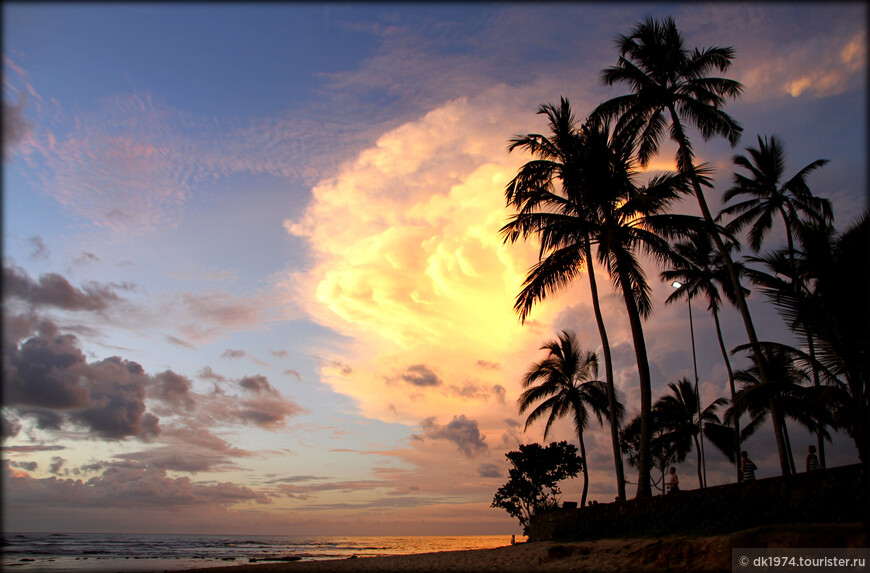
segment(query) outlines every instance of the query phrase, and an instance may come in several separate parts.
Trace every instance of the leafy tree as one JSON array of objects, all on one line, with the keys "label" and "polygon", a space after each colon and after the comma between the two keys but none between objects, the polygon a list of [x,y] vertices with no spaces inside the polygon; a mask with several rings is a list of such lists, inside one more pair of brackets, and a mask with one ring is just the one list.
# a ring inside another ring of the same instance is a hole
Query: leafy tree
[{"label": "leafy tree", "polygon": [[[590,408],[601,425],[604,418],[611,419],[605,383],[596,379],[598,374],[598,362],[596,353],[581,351],[573,333],[564,330],[557,340],[548,341],[541,349],[548,350],[548,357],[533,364],[523,378],[522,384],[525,390],[516,401],[521,414],[534,407],[527,417],[525,429],[537,420],[546,416],[547,420],[544,430],[544,440],[556,419],[568,416],[572,418],[580,446],[580,455],[582,459],[583,485],[581,506],[585,506],[588,489],[588,468],[584,437],[584,431],[588,424]],[[616,422],[622,419],[624,407],[617,402]]]},{"label": "leafy tree", "polygon": [[504,509],[513,517],[517,518],[525,530],[534,515],[558,507],[561,491],[558,486],[559,482],[576,476],[580,470],[582,460],[577,454],[577,448],[565,441],[550,443],[546,448],[536,443],[519,446],[519,451],[512,451],[505,454],[512,466],[509,471],[509,481],[498,489],[493,499],[491,507]]},{"label": "leafy tree", "polygon": [[[602,346],[609,411],[616,410],[617,404],[610,347],[601,309],[591,247],[591,223],[597,214],[593,206],[586,205],[588,198],[584,190],[583,163],[584,134],[579,130],[568,100],[562,97],[559,107],[547,103],[539,108],[538,114],[547,115],[551,135],[529,134],[512,139],[508,148],[509,152],[520,149],[530,153],[534,159],[524,164],[506,188],[506,205],[519,211],[500,231],[507,243],[535,236],[541,239],[540,260],[530,271],[514,307],[524,322],[535,303],[544,299],[552,292],[576,280],[585,268],[589,280],[593,310]],[[618,497],[625,500],[625,483],[623,461],[619,452],[618,423],[616,419],[610,419],[610,430]]]}]

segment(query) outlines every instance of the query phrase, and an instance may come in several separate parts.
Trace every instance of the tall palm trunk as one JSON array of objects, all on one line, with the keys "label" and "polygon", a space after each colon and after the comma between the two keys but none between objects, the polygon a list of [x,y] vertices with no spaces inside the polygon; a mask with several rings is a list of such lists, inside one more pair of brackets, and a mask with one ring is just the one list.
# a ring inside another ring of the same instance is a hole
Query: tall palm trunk
[{"label": "tall palm trunk", "polygon": [[[718,312],[715,308],[712,310],[719,346],[721,351],[728,375],[730,394],[731,392],[731,403],[733,404],[736,392],[733,372],[722,335],[721,328],[718,316]],[[735,444],[735,463],[738,483],[741,480],[742,474],[739,463],[741,447],[739,417],[739,413],[734,418]]]},{"label": "tall palm trunk", "polygon": [[[617,411],[614,379],[610,347],[600,307],[597,285],[595,277],[591,247],[588,238],[584,242],[586,253],[587,269],[592,297],[593,309],[601,340],[604,360],[606,385],[609,411],[613,413]],[[610,415],[610,421],[611,437],[617,485],[617,491],[619,499],[624,501],[626,499],[623,461],[619,446],[619,422],[615,415]]]},{"label": "tall palm trunk", "polygon": [[586,457],[586,450],[582,431],[578,432],[578,436],[580,447],[580,454],[582,458],[583,485],[580,508],[586,507],[586,503],[588,488],[589,477],[588,476],[588,465]]},{"label": "tall palm trunk", "polygon": [[652,408],[651,377],[640,314],[630,284],[630,280],[623,271],[619,271],[619,279],[631,328],[639,378],[641,405],[640,419],[641,423],[638,465],[638,484],[636,498],[651,497],[651,435],[652,425],[651,414]]},{"label": "tall palm trunk", "polygon": [[[692,436],[695,444],[695,448],[697,455],[697,471],[699,482],[699,489],[705,489],[705,484],[703,480],[702,469],[702,458],[701,447],[698,438],[697,434]],[[699,424],[700,427],[700,421]]]},{"label": "tall palm trunk", "polygon": [[[764,366],[761,349],[754,327],[749,309],[742,291],[738,275],[732,259],[717,230],[695,171],[691,156],[688,150],[687,141],[677,114],[673,106],[668,106],[671,117],[674,137],[677,142],[683,166],[683,172],[690,180],[703,217],[709,228],[709,233],[725,263],[733,286],[737,303],[753,352],[761,383],[766,383],[768,379]],[[782,429],[778,420],[774,417],[774,428],[783,476],[791,473],[788,461],[788,456],[782,437]]]},{"label": "tall palm trunk", "polygon": [[[816,363],[815,344],[812,335],[809,331],[809,325],[807,325],[807,341],[809,353],[812,364],[812,371],[814,387],[818,389],[820,386],[820,380],[818,370]],[[821,424],[816,433],[817,435],[817,445],[819,462],[822,469],[826,468],[824,442]]]}]

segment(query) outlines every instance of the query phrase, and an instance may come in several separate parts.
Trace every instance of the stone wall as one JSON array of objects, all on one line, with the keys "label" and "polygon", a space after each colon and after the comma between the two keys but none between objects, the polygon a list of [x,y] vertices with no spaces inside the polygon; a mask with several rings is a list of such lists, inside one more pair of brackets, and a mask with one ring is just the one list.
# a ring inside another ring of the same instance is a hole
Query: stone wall
[{"label": "stone wall", "polygon": [[870,501],[867,477],[861,464],[788,476],[784,476],[686,491],[639,500],[605,504],[585,508],[556,510],[534,517],[526,532],[530,541],[551,540],[581,540],[617,537],[663,536],[673,534],[693,534],[708,535],[732,532],[759,526],[786,523],[867,523],[870,518]]}]

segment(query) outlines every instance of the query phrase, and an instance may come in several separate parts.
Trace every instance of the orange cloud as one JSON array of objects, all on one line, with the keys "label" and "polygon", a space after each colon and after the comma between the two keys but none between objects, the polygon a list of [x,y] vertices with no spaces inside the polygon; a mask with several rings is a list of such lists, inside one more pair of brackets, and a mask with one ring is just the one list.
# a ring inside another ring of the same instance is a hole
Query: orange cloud
[{"label": "orange cloud", "polygon": [[[516,133],[540,129],[530,97],[500,86],[475,99],[463,98],[450,101],[419,119],[382,135],[376,144],[345,165],[336,176],[318,183],[312,191],[313,200],[301,218],[284,223],[290,233],[307,239],[317,257],[315,267],[288,279],[297,292],[293,295],[315,319],[352,338],[353,343],[337,367],[324,360],[320,376],[339,392],[354,397],[365,416],[413,424],[436,415],[441,425],[462,414],[479,422],[484,433],[500,428],[506,415],[513,415],[514,388],[525,365],[523,356],[533,355],[540,344],[540,333],[521,325],[511,308],[529,266],[537,259],[534,245],[503,245],[497,232],[511,214],[504,208],[504,188],[526,157],[506,152],[506,143]],[[438,384],[413,384],[401,375],[415,365],[437,374]],[[547,324],[553,312],[542,306],[533,318]],[[480,369],[480,362],[502,364],[502,369]]]}]

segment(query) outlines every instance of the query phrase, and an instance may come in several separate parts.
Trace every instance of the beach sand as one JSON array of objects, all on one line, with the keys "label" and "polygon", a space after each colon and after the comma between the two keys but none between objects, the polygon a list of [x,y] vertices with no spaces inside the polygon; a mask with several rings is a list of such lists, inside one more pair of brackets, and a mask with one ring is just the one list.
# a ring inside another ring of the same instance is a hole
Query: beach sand
[{"label": "beach sand", "polygon": [[444,552],[424,554],[307,562],[271,563],[197,569],[196,573],[243,573],[404,572],[494,572],[503,573],[539,571],[568,571],[580,573],[630,571],[647,572],[669,571],[682,572],[731,572],[731,549],[745,547],[868,547],[867,525],[795,525],[759,528],[730,534],[703,537],[693,536],[676,536],[657,539],[611,539],[577,542],[558,542],[552,541],[525,543],[494,549]]}]

